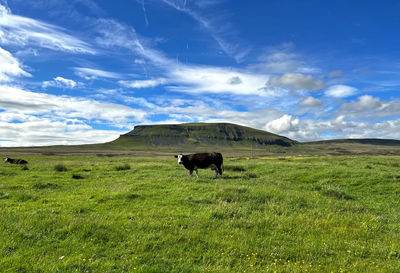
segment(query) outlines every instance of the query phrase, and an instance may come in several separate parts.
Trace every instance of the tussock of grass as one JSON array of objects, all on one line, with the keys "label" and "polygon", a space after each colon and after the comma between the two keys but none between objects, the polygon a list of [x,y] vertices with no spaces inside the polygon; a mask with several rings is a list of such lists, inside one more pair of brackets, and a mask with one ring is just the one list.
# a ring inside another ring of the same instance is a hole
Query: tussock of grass
[{"label": "tussock of grass", "polygon": [[322,193],[326,196],[333,197],[339,199],[349,200],[353,200],[354,198],[342,190],[336,187],[332,186],[326,186],[322,188]]},{"label": "tussock of grass", "polygon": [[244,172],[243,178],[246,179],[252,179],[260,177],[259,174],[258,174],[254,172],[246,172],[245,174]]},{"label": "tussock of grass", "polygon": [[243,172],[247,170],[242,166],[234,165],[230,165],[228,166],[224,166],[225,171],[239,172]]},{"label": "tussock of grass", "polygon": [[127,170],[131,169],[131,166],[128,164],[122,164],[124,165],[119,165],[114,168],[118,171]]},{"label": "tussock of grass", "polygon": [[72,178],[75,179],[83,179],[86,177],[80,174],[72,174]]},{"label": "tussock of grass", "polygon": [[19,193],[15,195],[15,199],[20,202],[35,201],[39,198],[35,196],[27,193]]},{"label": "tussock of grass", "polygon": [[32,187],[32,188],[37,189],[55,189],[59,187],[57,184],[49,183],[35,183]]},{"label": "tussock of grass", "polygon": [[132,193],[131,194],[127,194],[126,197],[127,200],[131,200],[136,199],[140,197],[140,195]]},{"label": "tussock of grass", "polygon": [[0,199],[9,199],[10,197],[8,193],[0,192]]},{"label": "tussock of grass", "polygon": [[58,172],[66,172],[68,170],[66,166],[63,164],[57,164],[54,166],[54,170]]}]

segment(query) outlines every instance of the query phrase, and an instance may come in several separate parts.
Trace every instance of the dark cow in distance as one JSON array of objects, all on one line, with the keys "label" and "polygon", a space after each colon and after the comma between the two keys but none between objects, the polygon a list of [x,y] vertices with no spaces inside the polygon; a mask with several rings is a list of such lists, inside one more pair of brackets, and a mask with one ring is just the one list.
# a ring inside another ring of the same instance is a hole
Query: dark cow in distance
[{"label": "dark cow in distance", "polygon": [[4,162],[6,163],[8,162],[14,164],[27,164],[28,162],[26,160],[22,159],[14,159],[7,157],[6,157]]},{"label": "dark cow in distance", "polygon": [[223,167],[223,157],[221,153],[198,153],[194,154],[185,155],[181,154],[173,156],[178,159],[178,164],[182,164],[185,168],[189,170],[189,173],[191,176],[194,170],[198,178],[198,169],[205,169],[210,168],[215,171],[215,177],[216,179],[219,173],[222,179]]}]

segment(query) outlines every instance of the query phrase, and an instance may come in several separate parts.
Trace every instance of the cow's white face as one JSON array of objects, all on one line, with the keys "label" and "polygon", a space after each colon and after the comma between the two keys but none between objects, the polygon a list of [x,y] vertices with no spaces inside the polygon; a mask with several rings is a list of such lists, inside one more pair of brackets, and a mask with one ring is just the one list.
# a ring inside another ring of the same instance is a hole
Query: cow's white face
[{"label": "cow's white face", "polygon": [[177,156],[178,162],[178,164],[183,164],[182,160],[182,156],[184,155],[180,154]]},{"label": "cow's white face", "polygon": [[8,157],[6,157],[4,161],[5,163],[8,162]]}]

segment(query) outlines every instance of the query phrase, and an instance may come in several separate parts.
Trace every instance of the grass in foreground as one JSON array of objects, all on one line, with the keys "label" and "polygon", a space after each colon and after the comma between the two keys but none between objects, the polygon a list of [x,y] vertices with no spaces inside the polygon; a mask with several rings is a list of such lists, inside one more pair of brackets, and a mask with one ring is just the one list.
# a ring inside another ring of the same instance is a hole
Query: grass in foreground
[{"label": "grass in foreground", "polygon": [[[200,178],[188,178],[186,170],[173,159],[151,159],[129,158],[32,156],[26,159],[31,163],[25,171],[21,166],[1,164],[0,169],[0,272],[279,272],[396,272],[400,267],[400,208],[398,198],[400,191],[400,157],[334,157],[300,158],[225,159],[225,178],[214,180],[211,170],[199,170]],[[58,171],[57,164],[64,166],[63,171]]]}]

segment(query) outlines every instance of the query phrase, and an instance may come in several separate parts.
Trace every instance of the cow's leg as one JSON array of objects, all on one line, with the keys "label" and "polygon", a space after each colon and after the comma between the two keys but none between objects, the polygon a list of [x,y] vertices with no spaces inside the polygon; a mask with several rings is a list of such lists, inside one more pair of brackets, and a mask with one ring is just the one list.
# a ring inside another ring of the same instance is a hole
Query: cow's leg
[{"label": "cow's leg", "polygon": [[218,169],[216,165],[214,164],[212,164],[208,167],[210,167],[210,169],[215,171],[215,177],[213,178],[217,178],[218,173]]},{"label": "cow's leg", "polygon": [[219,172],[221,179],[222,177],[222,167],[221,164],[218,168],[218,172]]},{"label": "cow's leg", "polygon": [[198,171],[199,170],[195,169],[195,173],[198,179],[199,175],[198,177]]},{"label": "cow's leg", "polygon": [[189,170],[189,175],[192,176],[193,170]]}]

